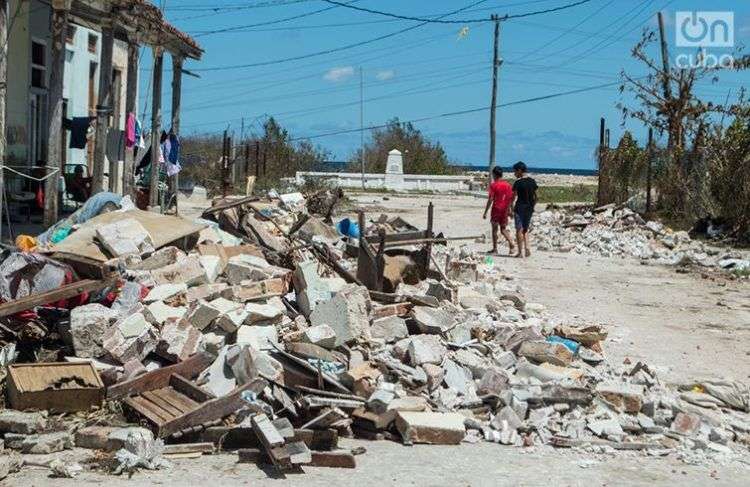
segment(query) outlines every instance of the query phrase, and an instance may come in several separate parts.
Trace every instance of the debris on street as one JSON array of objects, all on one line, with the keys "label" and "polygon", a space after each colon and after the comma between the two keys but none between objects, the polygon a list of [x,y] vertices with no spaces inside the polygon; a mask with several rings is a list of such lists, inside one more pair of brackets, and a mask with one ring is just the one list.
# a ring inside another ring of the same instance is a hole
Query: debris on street
[{"label": "debris on street", "polygon": [[[169,467],[171,459],[189,458],[199,463],[201,455],[233,451],[240,462],[271,464],[278,473],[302,471],[307,466],[356,469],[356,453],[339,447],[339,437],[391,440],[408,445],[487,441],[520,448],[547,446],[601,452],[635,451],[647,455],[673,455],[687,462],[724,462],[746,455],[750,437],[750,388],[739,382],[700,379],[677,386],[665,384],[647,363],[615,364],[608,361],[603,346],[609,331],[602,324],[562,321],[540,304],[526,301],[513,278],[467,247],[447,247],[448,237],[432,233],[433,204],[427,206],[427,229],[421,230],[398,217],[357,215],[357,232],[337,230],[330,214],[339,194],[317,195],[313,203],[298,194],[219,199],[195,221],[134,210],[107,213],[90,219],[56,244],[41,245],[32,253],[10,252],[0,264],[0,337],[9,409],[0,410],[0,427],[6,451],[0,454],[0,474],[23,468],[13,455],[57,454],[73,447],[96,450],[98,461],[84,465],[118,474]],[[722,258],[682,235],[668,231],[623,209],[572,216],[552,210],[539,215],[538,239],[549,248],[672,261],[686,257],[710,266]],[[56,476],[73,477],[80,471],[49,464]],[[307,213],[313,206],[322,218]]]}]

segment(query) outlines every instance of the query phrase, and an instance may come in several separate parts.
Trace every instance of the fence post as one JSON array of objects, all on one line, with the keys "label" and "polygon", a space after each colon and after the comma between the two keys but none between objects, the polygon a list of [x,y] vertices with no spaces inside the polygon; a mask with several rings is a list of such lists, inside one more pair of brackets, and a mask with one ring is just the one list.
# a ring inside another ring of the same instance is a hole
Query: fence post
[{"label": "fence post", "polygon": [[653,128],[649,128],[648,138],[647,159],[647,174],[646,197],[646,213],[647,215],[651,213],[651,203],[652,205],[651,196],[652,179],[653,147]]}]

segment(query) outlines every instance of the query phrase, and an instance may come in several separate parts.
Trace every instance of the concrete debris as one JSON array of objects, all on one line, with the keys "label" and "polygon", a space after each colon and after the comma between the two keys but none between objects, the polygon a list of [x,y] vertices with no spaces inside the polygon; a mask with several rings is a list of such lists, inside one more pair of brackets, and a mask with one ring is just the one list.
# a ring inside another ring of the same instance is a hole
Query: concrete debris
[{"label": "concrete debris", "polygon": [[0,409],[0,433],[15,433],[25,435],[33,434],[43,431],[47,426],[47,418],[45,414],[38,412],[23,412],[10,409]]},{"label": "concrete debris", "polygon": [[96,232],[96,238],[113,258],[131,254],[142,255],[154,252],[154,243],[152,237],[139,221],[132,218],[125,218],[118,221],[97,227]]},{"label": "concrete debris", "polygon": [[722,265],[727,252],[718,247],[699,240],[693,240],[685,231],[674,231],[657,222],[643,220],[640,215],[627,208],[608,207],[604,211],[576,213],[560,209],[544,211],[535,216],[535,245],[541,250],[551,250],[609,257],[628,257],[663,265],[692,265],[719,270],[731,269],[731,266]]},{"label": "concrete debris", "polygon": [[[627,367],[609,361],[603,346],[609,331],[602,325],[561,318],[541,303],[528,302],[508,271],[467,246],[433,245],[428,254],[429,269],[423,269],[425,247],[415,252],[388,240],[385,258],[374,245],[375,264],[369,264],[365,237],[359,242],[299,210],[311,197],[290,194],[281,199],[273,191],[268,198],[219,198],[198,222],[207,227],[179,240],[181,247],[152,248],[158,239],[125,217],[97,230],[97,242],[115,258],[102,267],[100,275],[120,278],[116,284],[91,290],[88,301],[69,310],[30,307],[36,317],[19,319],[17,309],[4,318],[0,344],[2,366],[34,357],[45,363],[57,354],[70,362],[88,361],[107,386],[107,406],[83,426],[78,415],[65,415],[48,422],[47,413],[0,410],[0,428],[5,448],[28,453],[58,452],[75,446],[114,453],[115,474],[164,467],[161,437],[196,436],[225,445],[244,440],[241,458],[268,458],[279,470],[318,458],[320,464],[338,464],[335,442],[327,447],[335,455],[320,459],[311,444],[336,435],[394,438],[397,431],[404,443],[453,444],[486,441],[521,447],[549,445],[610,454],[623,450],[641,450],[650,455],[676,452],[681,460],[707,462],[742,454],[750,440],[750,388],[731,379],[691,381],[676,387],[662,383],[655,368],[640,362]],[[690,262],[710,267],[742,267],[741,256],[718,252],[656,222],[647,222],[627,209],[608,208],[577,214],[552,209],[535,216],[534,242],[541,247],[589,254],[634,256],[650,262]],[[359,232],[368,238],[385,232],[419,232],[402,219],[384,216]],[[90,385],[66,378],[40,393],[86,391]],[[5,453],[0,456],[0,478],[14,466]],[[128,415],[109,422],[120,401]],[[76,468],[54,467],[60,476],[76,476]],[[120,426],[133,417],[149,428]],[[16,305],[4,297],[0,306]],[[254,443],[259,430],[265,440]],[[353,465],[346,453],[343,464]]]},{"label": "concrete debris", "polygon": [[158,338],[158,331],[145,319],[143,312],[136,312],[120,320],[107,330],[103,336],[102,347],[106,353],[120,364],[124,364],[133,359],[143,360],[147,355],[155,350]]},{"label": "concrete debris", "polygon": [[4,437],[5,447],[15,450],[25,454],[49,454],[73,448],[73,438],[71,434],[65,431],[57,432],[27,435],[12,433],[6,433]]},{"label": "concrete debris", "polygon": [[77,357],[90,358],[99,357],[103,355],[102,343],[105,332],[118,317],[118,312],[97,303],[92,303],[83,306],[79,306],[71,310],[70,317],[70,330],[71,344]]},{"label": "concrete debris", "polygon": [[339,346],[351,342],[356,339],[362,338],[367,340],[371,338],[370,334],[369,311],[371,305],[368,290],[364,287],[351,284],[341,289],[332,299],[318,305],[310,316],[312,326],[327,324],[335,331],[336,337],[335,345]]}]

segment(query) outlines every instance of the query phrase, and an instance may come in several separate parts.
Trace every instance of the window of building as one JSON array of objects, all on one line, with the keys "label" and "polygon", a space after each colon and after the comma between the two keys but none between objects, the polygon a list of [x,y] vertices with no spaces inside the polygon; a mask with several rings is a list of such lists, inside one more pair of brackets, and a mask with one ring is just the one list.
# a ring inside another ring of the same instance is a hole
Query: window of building
[{"label": "window of building", "polygon": [[46,45],[42,42],[36,41],[32,41],[31,64],[31,83],[32,87],[44,89],[46,86]]},{"label": "window of building", "polygon": [[74,25],[70,25],[70,23],[67,27],[66,34],[66,43],[73,44],[74,44],[74,40],[77,29],[78,28]]},{"label": "window of building", "polygon": [[88,36],[88,48],[89,52],[96,54],[98,51],[97,47],[98,45],[98,36],[95,35],[90,33]]}]

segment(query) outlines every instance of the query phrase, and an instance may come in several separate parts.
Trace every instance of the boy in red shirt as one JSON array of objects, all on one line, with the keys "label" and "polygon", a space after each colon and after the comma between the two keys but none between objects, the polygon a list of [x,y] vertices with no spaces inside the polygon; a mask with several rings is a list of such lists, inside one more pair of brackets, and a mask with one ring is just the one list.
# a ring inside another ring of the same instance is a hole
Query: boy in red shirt
[{"label": "boy in red shirt", "polygon": [[492,249],[489,253],[494,254],[498,253],[497,246],[498,237],[497,232],[499,226],[503,236],[508,242],[510,255],[512,255],[515,249],[510,233],[507,229],[509,210],[513,197],[513,190],[509,183],[502,179],[502,170],[499,166],[495,166],[492,171],[493,180],[490,184],[488,194],[488,199],[483,217],[485,220],[491,207],[491,215],[490,219],[492,230],[492,239],[493,245]]}]

